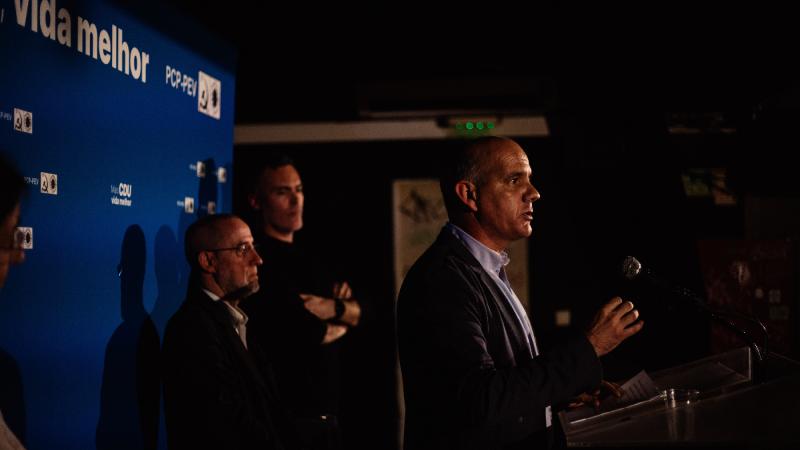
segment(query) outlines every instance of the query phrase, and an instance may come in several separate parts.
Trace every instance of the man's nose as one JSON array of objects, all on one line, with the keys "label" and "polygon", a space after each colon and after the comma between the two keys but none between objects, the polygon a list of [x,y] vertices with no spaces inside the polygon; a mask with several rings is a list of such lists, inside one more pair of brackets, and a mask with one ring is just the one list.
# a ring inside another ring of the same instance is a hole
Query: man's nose
[{"label": "man's nose", "polygon": [[533,203],[541,198],[540,192],[536,189],[536,187],[531,184],[530,184],[529,188],[526,192],[525,201]]},{"label": "man's nose", "polygon": [[263,264],[263,261],[258,252],[255,248],[252,251],[254,261],[252,262],[256,265],[259,266]]}]

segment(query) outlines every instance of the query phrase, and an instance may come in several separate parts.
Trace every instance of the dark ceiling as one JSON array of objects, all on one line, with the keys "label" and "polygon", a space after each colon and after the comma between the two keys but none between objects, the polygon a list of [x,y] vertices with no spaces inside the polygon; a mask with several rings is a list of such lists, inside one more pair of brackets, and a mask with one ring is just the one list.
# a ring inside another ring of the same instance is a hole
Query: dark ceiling
[{"label": "dark ceiling", "polygon": [[639,32],[647,29],[647,23],[634,30],[614,30],[620,37],[608,37],[614,25],[598,22],[587,28],[564,19],[564,13],[484,6],[485,11],[463,11],[473,6],[452,5],[453,11],[430,11],[430,6],[407,4],[380,5],[382,9],[305,4],[290,6],[261,2],[225,2],[221,7],[203,8],[187,0],[171,0],[175,5],[214,34],[232,43],[238,50],[236,123],[349,120],[369,118],[372,112],[443,110],[518,112],[545,112],[576,109],[615,109],[690,112],[722,111],[748,115],[754,110],[779,103],[794,108],[796,72],[787,69],[791,60],[770,56],[767,48],[752,49],[754,36],[744,33],[740,39],[710,34],[704,37],[686,34],[677,26],[662,38],[649,42]]}]

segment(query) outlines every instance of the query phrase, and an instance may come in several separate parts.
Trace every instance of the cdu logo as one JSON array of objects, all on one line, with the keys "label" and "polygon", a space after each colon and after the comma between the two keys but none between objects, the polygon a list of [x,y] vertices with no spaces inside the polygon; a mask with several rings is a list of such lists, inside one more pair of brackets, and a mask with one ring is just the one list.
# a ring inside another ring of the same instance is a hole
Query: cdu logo
[{"label": "cdu logo", "polygon": [[219,120],[221,113],[221,82],[217,79],[199,70],[198,81],[199,90],[198,95],[198,111],[215,119]]},{"label": "cdu logo", "polygon": [[123,183],[119,183],[118,188],[119,196],[122,197],[128,197],[128,198],[132,197],[132,184]]},{"label": "cdu logo", "polygon": [[116,185],[111,185],[111,192],[112,196],[110,200],[112,205],[131,207],[132,205],[132,184],[128,183],[121,182]]},{"label": "cdu logo", "polygon": [[46,194],[54,195],[58,195],[58,175],[44,172],[40,172],[40,192]]}]

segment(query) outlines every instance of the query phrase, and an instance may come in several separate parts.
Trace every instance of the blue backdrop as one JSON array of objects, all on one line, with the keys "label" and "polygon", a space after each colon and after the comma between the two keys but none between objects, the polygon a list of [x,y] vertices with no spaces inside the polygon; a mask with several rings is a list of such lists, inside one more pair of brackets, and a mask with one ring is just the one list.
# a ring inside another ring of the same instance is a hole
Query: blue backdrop
[{"label": "blue backdrop", "polygon": [[182,232],[199,215],[230,210],[234,95],[234,51],[152,2],[131,9],[97,1],[0,0],[0,150],[16,163],[28,183],[19,232],[29,247],[24,264],[14,267],[0,295],[0,411],[29,449],[147,448],[164,447],[158,368],[159,342],[166,322],[183,299],[188,269],[182,255]]}]

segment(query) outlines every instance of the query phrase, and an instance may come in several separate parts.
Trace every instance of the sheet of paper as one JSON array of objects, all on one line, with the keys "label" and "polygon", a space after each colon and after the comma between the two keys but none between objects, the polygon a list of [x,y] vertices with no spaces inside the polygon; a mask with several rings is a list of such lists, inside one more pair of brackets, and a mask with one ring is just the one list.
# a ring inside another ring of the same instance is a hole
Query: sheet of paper
[{"label": "sheet of paper", "polygon": [[610,406],[618,406],[636,403],[653,398],[659,394],[659,389],[647,373],[643,370],[624,383],[621,387],[624,392],[621,398],[610,397],[601,403],[601,408],[606,409],[604,404],[608,402]]},{"label": "sheet of paper", "polygon": [[618,398],[611,396],[601,401],[599,410],[597,412],[593,406],[583,406],[570,411],[566,412],[567,419],[571,422],[623,407],[632,404],[648,400],[660,394],[659,390],[646,371],[642,370],[633,377],[620,386],[624,392],[622,397]]}]

